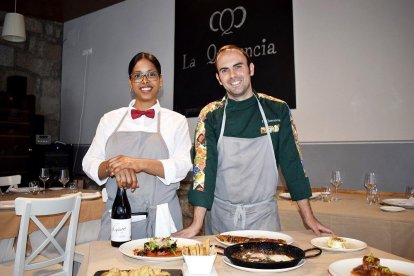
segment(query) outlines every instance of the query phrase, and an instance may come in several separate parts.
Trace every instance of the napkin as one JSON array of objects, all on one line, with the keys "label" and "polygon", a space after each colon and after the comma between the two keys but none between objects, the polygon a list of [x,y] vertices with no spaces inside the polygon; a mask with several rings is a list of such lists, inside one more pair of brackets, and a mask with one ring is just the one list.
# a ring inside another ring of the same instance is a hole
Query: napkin
[{"label": "napkin", "polygon": [[102,192],[102,200],[103,202],[107,202],[108,196],[106,188],[103,188],[101,192]]},{"label": "napkin", "polygon": [[10,186],[8,190],[9,191],[15,193],[28,193],[30,192],[30,188],[28,187],[16,187]]},{"label": "napkin", "polygon": [[167,237],[171,235],[171,233],[177,232],[177,230],[168,207],[168,203],[164,203],[164,204],[157,205],[156,215],[155,232],[155,236],[158,237]]},{"label": "napkin", "polygon": [[82,199],[93,199],[101,197],[101,194],[98,190],[97,192],[90,193],[84,192],[81,193]]}]

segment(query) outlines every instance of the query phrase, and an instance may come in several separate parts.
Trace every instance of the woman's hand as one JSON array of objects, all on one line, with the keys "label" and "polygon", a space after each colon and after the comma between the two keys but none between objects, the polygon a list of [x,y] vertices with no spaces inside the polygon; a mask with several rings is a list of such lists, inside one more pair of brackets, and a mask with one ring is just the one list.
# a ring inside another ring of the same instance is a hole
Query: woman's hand
[{"label": "woman's hand", "polygon": [[118,170],[118,171],[114,176],[116,180],[118,187],[122,188],[131,189],[132,193],[138,186],[139,188],[138,181],[135,171],[131,169],[121,169],[123,170]]},{"label": "woman's hand", "polygon": [[132,170],[137,174],[142,172],[163,178],[165,177],[164,172],[164,168],[162,163],[160,160],[150,159],[136,158],[120,155],[108,160],[108,165],[109,175],[112,176],[117,175],[120,171],[125,169]]},{"label": "woman's hand", "polygon": [[139,164],[140,166],[140,160],[142,160],[138,158],[134,158],[122,155],[120,155],[108,160],[109,164],[108,165],[109,170],[111,173],[111,175],[115,175],[119,173],[120,171],[124,169],[128,169],[132,170],[136,173],[139,173],[141,170]]}]

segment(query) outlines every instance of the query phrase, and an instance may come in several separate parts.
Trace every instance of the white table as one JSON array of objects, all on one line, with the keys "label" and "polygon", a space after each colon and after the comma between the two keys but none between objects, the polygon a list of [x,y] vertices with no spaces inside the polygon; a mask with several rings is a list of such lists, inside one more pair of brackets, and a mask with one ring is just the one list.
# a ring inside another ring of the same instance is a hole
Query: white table
[{"label": "white table", "polygon": [[[113,267],[117,267],[121,269],[130,269],[142,266],[149,266],[174,269],[180,269],[184,266],[182,260],[170,262],[148,262],[124,256],[118,249],[111,246],[109,241],[95,241],[90,243],[85,252],[78,275],[84,275],[88,276],[93,275],[96,271],[109,269]],[[294,270],[283,273],[283,275],[329,275],[328,268],[331,263],[341,259],[354,258],[359,258],[372,252],[376,257],[406,261],[408,260],[372,247],[368,247],[362,250],[348,253],[323,251],[322,255],[314,258],[307,259],[304,265]],[[313,233],[309,231],[304,230],[302,231],[289,231],[283,232],[295,238],[294,245],[304,249],[312,247],[310,240],[315,237]],[[218,255],[215,262],[215,269],[220,276],[232,275],[251,276],[252,273],[239,270],[229,266],[223,262],[223,257]],[[201,241],[205,239],[205,235],[194,238]],[[260,273],[257,275],[275,275],[275,273]],[[214,236],[210,236],[211,242],[216,243]]]}]

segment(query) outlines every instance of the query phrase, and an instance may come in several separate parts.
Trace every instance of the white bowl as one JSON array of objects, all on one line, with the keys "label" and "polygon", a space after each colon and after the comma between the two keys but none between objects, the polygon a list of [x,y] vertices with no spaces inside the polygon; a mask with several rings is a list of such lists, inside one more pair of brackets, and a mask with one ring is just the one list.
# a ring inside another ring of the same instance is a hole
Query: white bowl
[{"label": "white bowl", "polygon": [[187,266],[188,272],[191,274],[210,274],[212,270],[217,254],[215,253],[212,255],[203,256],[199,256],[187,255],[183,253],[184,260]]}]

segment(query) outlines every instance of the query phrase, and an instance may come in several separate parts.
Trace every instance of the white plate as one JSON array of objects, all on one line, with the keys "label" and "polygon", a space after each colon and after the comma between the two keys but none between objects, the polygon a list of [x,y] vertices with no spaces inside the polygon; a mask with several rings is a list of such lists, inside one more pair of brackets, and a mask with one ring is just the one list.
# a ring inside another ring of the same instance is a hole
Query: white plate
[{"label": "white plate", "polygon": [[0,201],[0,208],[1,210],[14,209],[15,205],[14,200],[8,200],[6,201]]},{"label": "white plate", "polygon": [[236,264],[231,263],[231,262],[227,257],[223,257],[223,259],[224,263],[234,268],[245,271],[252,272],[268,272],[266,273],[275,272],[277,273],[284,272],[296,269],[302,266],[305,262],[305,260],[303,259],[295,266],[293,267],[277,269],[262,269],[250,268],[234,265]]},{"label": "white plate", "polygon": [[[82,192],[81,194],[81,198],[82,200],[86,200],[95,199],[101,197],[101,193],[99,191],[97,192],[92,193],[88,193]],[[67,196],[73,195],[73,193],[71,193],[67,194],[61,195],[62,197]]]},{"label": "white plate", "polygon": [[345,245],[346,249],[329,248],[327,243],[330,237],[318,237],[311,240],[311,244],[321,249],[329,251],[344,252],[349,252],[358,251],[363,249],[367,247],[366,243],[359,240],[344,237],[340,237],[346,240]]},{"label": "white plate", "polygon": [[392,198],[390,199],[383,199],[382,202],[384,204],[389,205],[402,207],[407,208],[414,208],[414,198],[407,199],[405,198]]},{"label": "white plate", "polygon": [[[294,240],[291,236],[278,232],[259,230],[241,230],[237,231],[232,231],[220,233],[222,235],[226,235],[239,236],[253,238],[262,238],[277,239],[281,239],[285,240],[287,244],[290,244],[294,242]],[[233,245],[234,243],[225,242],[221,241],[216,237],[217,241],[224,245]]]},{"label": "white plate", "polygon": [[[291,197],[290,193],[280,193],[279,196],[280,197],[284,199],[289,199],[290,201]],[[313,199],[319,197],[321,193],[319,192],[314,192],[309,199]]]},{"label": "white plate", "polygon": [[63,187],[52,187],[48,188],[48,190],[56,191],[64,189]]},{"label": "white plate", "polygon": [[[329,268],[329,272],[334,276],[349,276],[353,268],[357,266],[362,264],[362,258],[354,258],[352,259],[346,259],[334,262],[335,263],[330,264]],[[414,276],[414,263],[412,263],[401,261],[389,259],[380,259],[380,265],[389,267],[392,271],[409,275]]]},{"label": "white plate", "polygon": [[406,210],[405,208],[396,206],[381,206],[380,209],[384,211],[391,212],[398,212]]},{"label": "white plate", "polygon": [[[121,253],[132,258],[148,261],[165,262],[174,261],[178,260],[183,259],[182,255],[171,257],[154,257],[138,256],[134,255],[133,250],[139,248],[137,249],[142,250],[144,247],[144,243],[149,241],[150,239],[151,238],[147,238],[143,239],[133,240],[129,242],[123,243],[119,248],[119,249]],[[177,240],[177,247],[192,245],[196,244],[201,242],[194,240],[190,239],[178,238],[172,238],[173,240]]]}]

